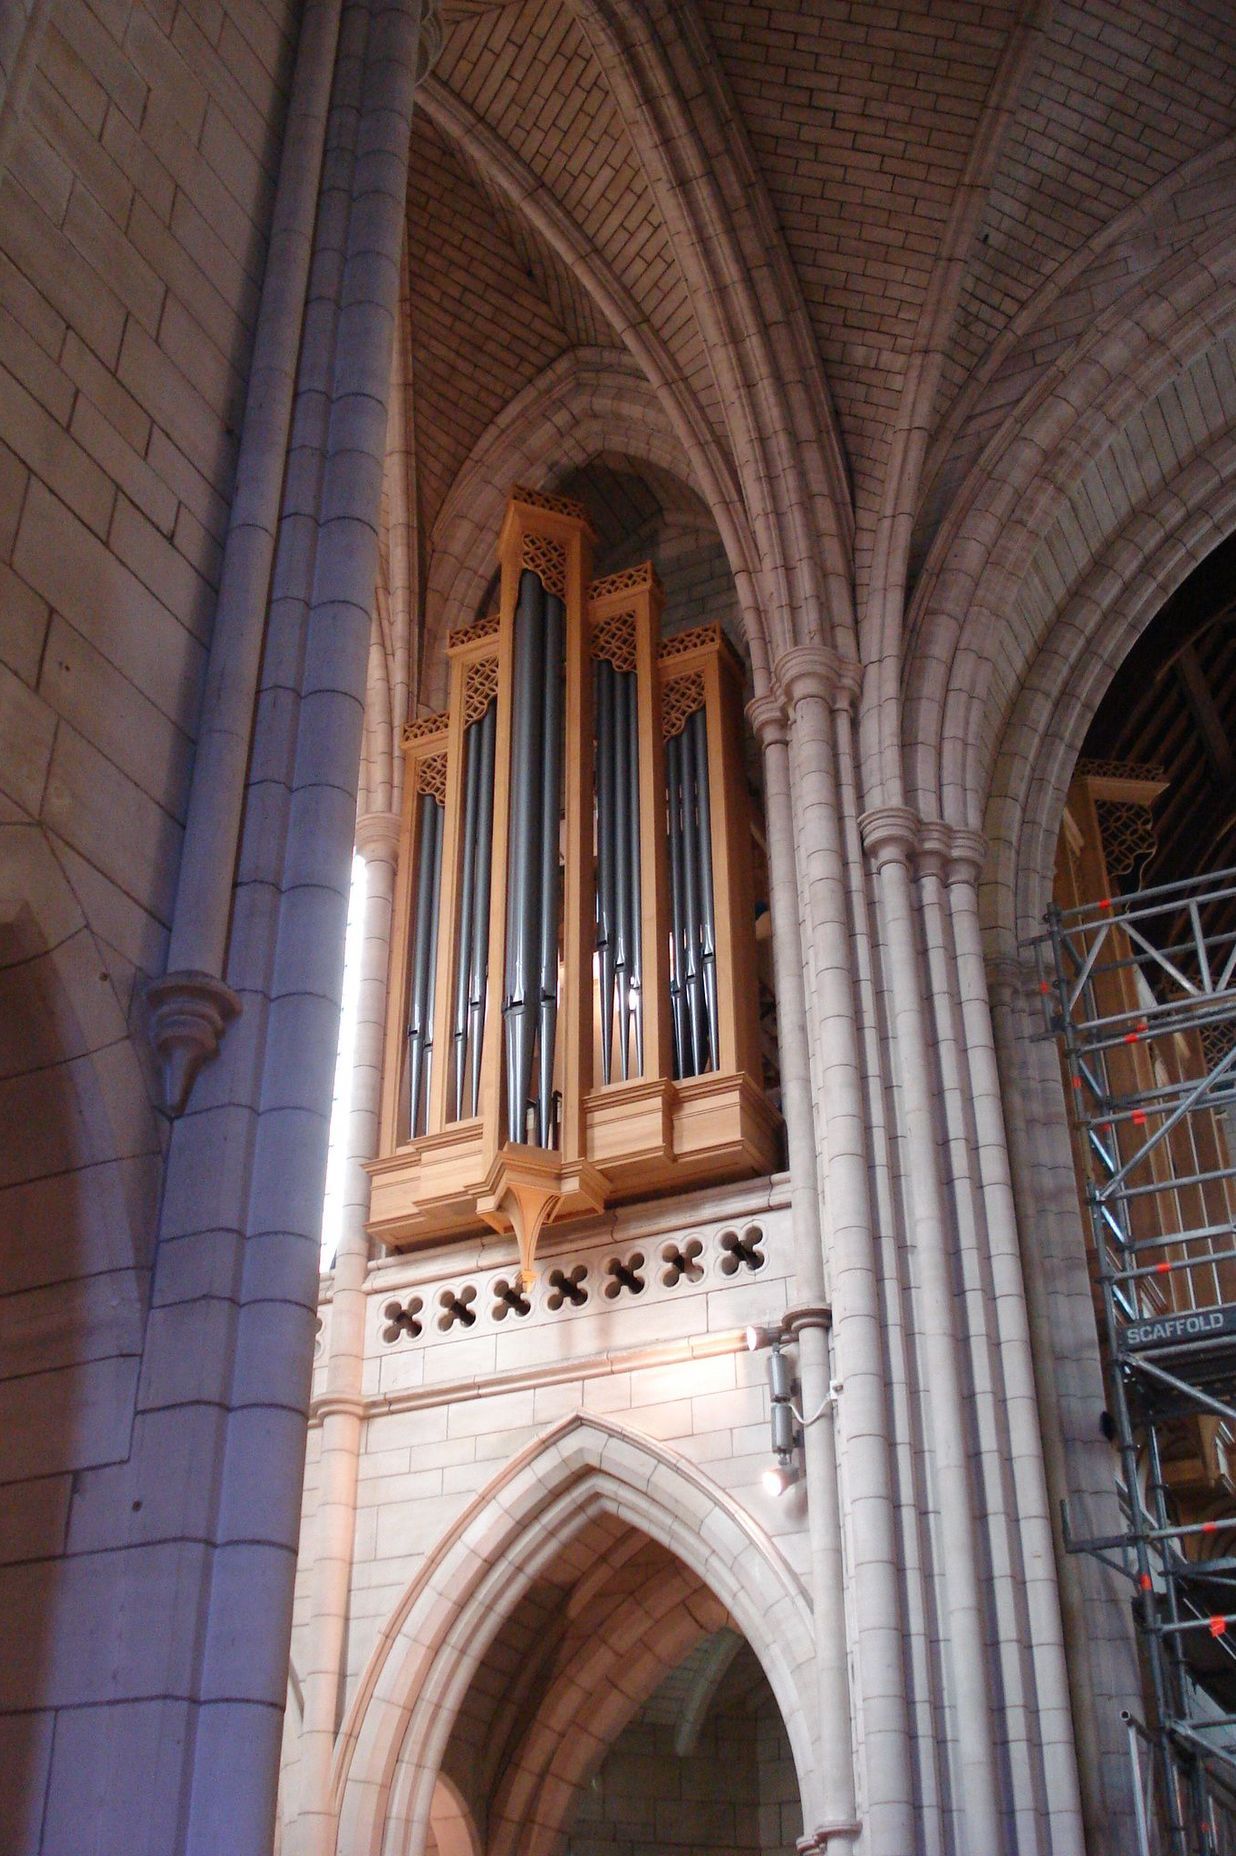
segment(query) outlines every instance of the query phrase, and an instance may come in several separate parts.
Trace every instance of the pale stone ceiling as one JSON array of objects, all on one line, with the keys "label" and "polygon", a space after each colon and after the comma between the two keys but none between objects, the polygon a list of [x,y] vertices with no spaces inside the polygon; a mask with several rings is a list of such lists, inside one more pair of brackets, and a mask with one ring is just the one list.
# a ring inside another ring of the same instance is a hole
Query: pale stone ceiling
[{"label": "pale stone ceiling", "polygon": [[[568,347],[621,347],[626,330],[601,310],[581,271],[556,254],[492,178],[499,158],[564,214],[595,272],[617,281],[663,348],[716,446],[732,448],[723,385],[714,376],[702,294],[683,273],[684,235],[647,149],[647,121],[661,125],[689,175],[707,167],[708,137],[691,147],[679,121],[703,109],[741,173],[745,146],[753,163],[744,204],[788,252],[785,302],[769,301],[766,278],[759,286],[768,323],[805,314],[835,411],[854,503],[859,579],[879,508],[894,429],[917,388],[911,362],[930,346],[941,362],[929,412],[929,466],[918,489],[918,556],[981,445],[983,376],[1007,358],[1008,335],[1094,240],[1166,178],[1231,134],[1236,86],[1232,16],[1225,4],[986,5],[970,0],[903,6],[816,4],[808,9],[705,0],[697,12],[649,10],[645,26],[680,94],[667,96],[629,54],[632,26],[619,7],[528,0],[499,7],[450,7],[443,52],[427,92],[413,148],[410,211],[421,517],[427,534],[456,473],[492,417]],[[428,121],[437,94],[459,119],[493,138],[481,168]],[[1044,361],[1051,339],[1023,328],[1015,341],[1022,387],[1027,354]]]}]

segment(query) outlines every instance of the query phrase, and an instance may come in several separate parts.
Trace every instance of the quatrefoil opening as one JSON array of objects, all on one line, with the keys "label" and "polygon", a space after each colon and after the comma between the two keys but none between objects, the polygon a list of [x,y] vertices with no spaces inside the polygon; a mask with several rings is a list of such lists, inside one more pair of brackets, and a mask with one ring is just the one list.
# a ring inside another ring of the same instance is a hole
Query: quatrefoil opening
[{"label": "quatrefoil opening", "polygon": [[588,1291],[583,1286],[587,1276],[586,1266],[576,1265],[568,1273],[557,1267],[551,1271],[549,1277],[549,1291],[547,1295],[547,1308],[556,1312],[567,1302],[576,1307],[582,1307],[588,1300]]},{"label": "quatrefoil opening", "polygon": [[763,1267],[766,1260],[763,1249],[764,1235],[759,1225],[749,1225],[741,1233],[731,1230],[723,1232],[720,1237],[721,1256],[720,1267],[722,1274],[732,1277],[741,1267],[753,1272]]},{"label": "quatrefoil opening", "polygon": [[663,1246],[661,1254],[662,1262],[661,1281],[665,1287],[674,1288],[683,1280],[693,1284],[700,1282],[704,1273],[704,1264],[700,1261],[703,1251],[703,1242],[698,1238],[689,1238],[682,1246],[672,1241]]},{"label": "quatrefoil opening", "polygon": [[424,1308],[421,1296],[412,1296],[405,1305],[395,1300],[387,1303],[382,1310],[384,1323],[381,1338],[387,1345],[396,1342],[405,1332],[411,1340],[419,1339],[424,1325],[418,1318]]}]

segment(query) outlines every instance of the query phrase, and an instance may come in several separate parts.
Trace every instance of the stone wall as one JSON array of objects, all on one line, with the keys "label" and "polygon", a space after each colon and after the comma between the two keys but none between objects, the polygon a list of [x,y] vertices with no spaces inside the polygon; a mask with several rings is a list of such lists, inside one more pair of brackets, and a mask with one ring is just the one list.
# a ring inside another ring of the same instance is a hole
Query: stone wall
[{"label": "stone wall", "polygon": [[294,4],[37,3],[6,12],[0,97],[0,952],[4,1057],[0,1082],[0,1620],[0,1847],[77,1850],[110,1761],[84,1760],[85,1739],[98,1736],[120,1618],[105,1595],[109,1556],[93,1552],[98,1477],[129,1456],[164,1134],[140,1034],[141,980],[163,969],[202,676],[227,513],[295,28]]},{"label": "stone wall", "polygon": [[[801,1575],[806,1571],[805,1511],[794,1491],[779,1503],[763,1493],[759,1476],[770,1461],[766,1356],[746,1350],[744,1325],[779,1320],[794,1293],[785,1187],[764,1183],[643,1208],[548,1239],[527,1314],[500,1299],[514,1284],[515,1258],[495,1243],[388,1259],[372,1267],[368,1279],[364,1379],[364,1443],[359,1467],[354,1567],[350,1599],[345,1699],[351,1700],[381,1631],[427,1557],[511,1460],[572,1412],[604,1414],[699,1466],[756,1518]],[[294,1665],[313,1565],[318,1428],[311,1428]],[[319,1353],[329,1349],[331,1304],[328,1280]],[[620,1267],[644,1286],[635,1291],[615,1273]]]}]

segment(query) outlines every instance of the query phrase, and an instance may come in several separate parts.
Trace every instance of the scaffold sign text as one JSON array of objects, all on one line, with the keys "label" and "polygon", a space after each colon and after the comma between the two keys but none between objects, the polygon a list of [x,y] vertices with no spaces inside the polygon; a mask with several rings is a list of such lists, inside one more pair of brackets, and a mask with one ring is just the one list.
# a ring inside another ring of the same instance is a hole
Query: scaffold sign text
[{"label": "scaffold sign text", "polygon": [[1131,1348],[1142,1348],[1194,1340],[1210,1339],[1223,1334],[1236,1333],[1236,1306],[1229,1305],[1193,1311],[1130,1324],[1124,1332],[1125,1344]]}]

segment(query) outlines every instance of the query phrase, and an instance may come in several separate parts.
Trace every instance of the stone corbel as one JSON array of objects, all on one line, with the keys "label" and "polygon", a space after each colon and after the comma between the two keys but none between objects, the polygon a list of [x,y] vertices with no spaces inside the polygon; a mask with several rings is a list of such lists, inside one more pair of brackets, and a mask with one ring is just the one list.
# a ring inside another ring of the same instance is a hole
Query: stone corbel
[{"label": "stone corbel", "polygon": [[833,1841],[842,1838],[855,1839],[863,1828],[858,1820],[825,1824],[817,1827],[796,1841],[796,1850],[800,1856],[826,1856]]},{"label": "stone corbel", "polygon": [[769,692],[757,696],[747,705],[746,713],[753,732],[762,750],[767,751],[770,747],[786,745],[788,739],[788,717],[784,700],[779,694]]},{"label": "stone corbel", "polygon": [[398,814],[391,812],[371,812],[360,815],[356,822],[355,841],[357,852],[367,860],[396,862],[401,832],[401,821]]},{"label": "stone corbel", "polygon": [[150,1015],[150,1036],[160,1065],[165,1109],[172,1115],[181,1114],[201,1066],[216,1056],[227,1025],[243,1011],[241,998],[225,983],[204,971],[177,971],[147,983],[145,995]]}]

